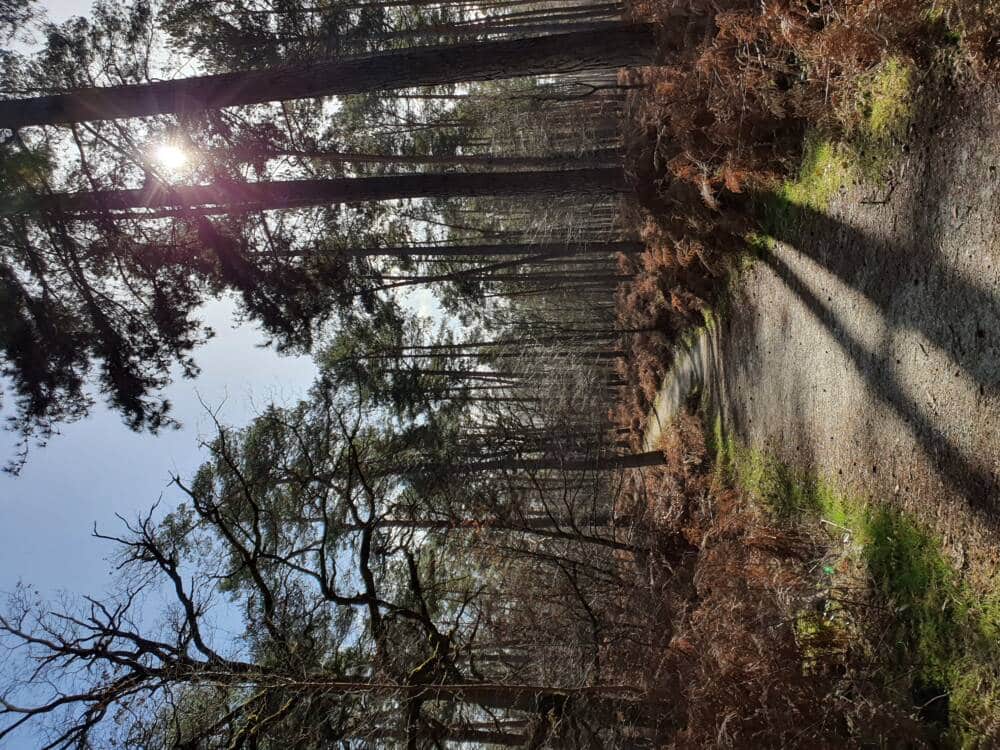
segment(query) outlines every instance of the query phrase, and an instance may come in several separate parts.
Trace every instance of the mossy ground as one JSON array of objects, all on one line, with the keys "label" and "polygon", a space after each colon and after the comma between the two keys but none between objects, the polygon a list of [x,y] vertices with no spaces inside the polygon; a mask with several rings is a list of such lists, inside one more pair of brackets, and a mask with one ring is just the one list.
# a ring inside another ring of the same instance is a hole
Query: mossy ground
[{"label": "mossy ground", "polygon": [[[795,469],[760,451],[743,448],[725,433],[718,418],[709,439],[719,481],[741,488],[745,495],[781,521],[791,524],[826,522],[826,527],[848,535],[850,542],[834,554],[848,559],[820,567],[820,575],[835,576],[848,567],[861,572],[873,605],[890,614],[890,631],[884,634],[883,675],[887,688],[933,726],[943,746],[959,748],[989,747],[1000,719],[1000,584],[989,591],[974,591],[947,559],[937,538],[919,523],[886,504],[847,495],[821,477]],[[831,624],[806,616],[799,626],[807,630]]]},{"label": "mossy ground", "polygon": [[916,70],[912,65],[898,58],[889,58],[876,69],[857,80],[854,95],[839,114],[843,127],[838,137],[820,130],[811,130],[805,136],[799,171],[795,179],[786,181],[774,190],[762,192],[756,196],[757,212],[761,230],[746,237],[752,253],[766,253],[777,239],[792,240],[809,214],[826,212],[834,198],[852,184],[885,185],[892,165],[900,152],[914,111]]}]

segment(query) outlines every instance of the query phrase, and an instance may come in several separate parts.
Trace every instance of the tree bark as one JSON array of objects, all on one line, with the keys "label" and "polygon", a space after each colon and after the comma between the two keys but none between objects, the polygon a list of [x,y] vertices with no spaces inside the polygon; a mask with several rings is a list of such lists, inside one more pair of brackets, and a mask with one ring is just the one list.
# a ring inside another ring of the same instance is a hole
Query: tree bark
[{"label": "tree bark", "polygon": [[221,74],[169,81],[113,87],[82,89],[70,93],[15,100],[0,101],[0,128],[15,129],[32,125],[67,124],[86,121],[185,113],[266,102],[515,77],[553,75],[652,63],[656,54],[656,37],[652,26],[623,24],[619,28],[443,46],[421,47],[387,52],[377,55],[284,68]]},{"label": "tree bark", "polygon": [[644,243],[636,241],[601,241],[599,242],[573,242],[519,243],[429,246],[392,246],[360,249],[347,249],[342,252],[353,257],[397,256],[402,257],[460,257],[525,256],[537,254],[565,254],[569,256],[588,254],[638,253],[644,249]]},{"label": "tree bark", "polygon": [[617,148],[604,148],[578,154],[567,154],[548,156],[510,156],[482,154],[404,155],[333,151],[284,149],[280,148],[256,150],[249,148],[204,150],[201,154],[225,160],[254,161],[261,159],[298,158],[333,163],[405,165],[471,166],[484,168],[503,167],[519,167],[557,169],[570,169],[588,166],[596,166],[619,162],[622,158]]},{"label": "tree bark", "polygon": [[218,182],[205,185],[156,185],[141,189],[87,191],[44,195],[2,204],[0,215],[14,215],[44,210],[67,214],[98,214],[110,210],[156,209],[156,216],[181,215],[193,209],[200,215],[219,214],[242,210],[249,211],[285,209],[397,199],[605,193],[624,192],[627,187],[623,169],[615,167],[589,169],[487,173],[434,173],[355,178],[306,179],[266,182]]}]

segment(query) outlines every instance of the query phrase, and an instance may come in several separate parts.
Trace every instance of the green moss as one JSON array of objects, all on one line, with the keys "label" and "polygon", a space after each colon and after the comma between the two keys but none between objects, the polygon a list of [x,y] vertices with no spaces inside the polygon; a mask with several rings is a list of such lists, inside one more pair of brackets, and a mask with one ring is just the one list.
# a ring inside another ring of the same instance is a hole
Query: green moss
[{"label": "green moss", "polygon": [[882,597],[896,606],[906,631],[897,643],[899,647],[909,650],[914,648],[922,675],[927,682],[944,685],[947,681],[952,645],[959,636],[962,602],[955,573],[942,556],[939,544],[929,533],[901,514],[883,508],[871,513],[867,521],[868,541],[865,547],[865,557],[868,569]]},{"label": "green moss", "polygon": [[862,110],[862,129],[866,136],[873,138],[904,138],[911,116],[914,69],[898,58],[889,58],[874,72],[865,81],[860,90],[860,99]]},{"label": "green moss", "polygon": [[[717,478],[727,485],[735,484],[730,473],[734,458],[732,454],[735,449],[735,444],[729,435],[724,431],[721,414],[715,413],[712,419],[712,429],[706,436],[706,449],[709,455],[715,456],[714,465]],[[707,408],[702,415],[707,417],[709,413]]]},{"label": "green moss", "polygon": [[749,271],[752,267],[755,257],[751,252],[740,252],[732,259],[732,263],[728,266],[724,283],[720,285],[713,299],[712,308],[703,311],[706,323],[706,328],[711,332],[718,326],[720,322],[728,317],[741,287],[741,275]]},{"label": "green moss", "polygon": [[849,124],[847,142],[852,154],[853,168],[863,181],[875,184],[884,182],[887,170],[898,154],[900,145],[905,139],[913,112],[914,67],[897,58],[889,58],[871,73],[859,79],[854,102],[854,111],[847,116]]},{"label": "green moss", "polygon": [[[948,723],[935,725],[944,746],[962,748],[987,747],[984,733],[993,721],[1000,721],[1000,584],[985,597],[970,588],[947,559],[936,536],[916,520],[899,511],[845,494],[820,477],[793,469],[766,453],[741,447],[726,434],[720,418],[716,417],[708,442],[716,458],[718,480],[741,487],[749,497],[789,524],[821,519],[849,533],[853,542],[845,552],[868,577],[876,605],[894,612],[891,632],[883,634],[891,645],[892,659],[884,667],[886,684],[935,691],[947,696]],[[815,635],[816,623],[806,615],[797,625],[804,640]],[[913,711],[928,700],[914,694]]]},{"label": "green moss", "polygon": [[782,190],[784,201],[798,207],[808,208],[818,212],[825,212],[833,198],[837,195],[841,188],[850,183],[852,175],[849,157],[841,145],[815,133],[810,133],[806,138],[800,170],[797,180],[785,184]]},{"label": "green moss", "polygon": [[1000,617],[996,604],[1000,589],[983,598],[965,583],[944,556],[939,541],[931,532],[903,514],[886,509],[872,510],[867,517],[868,541],[864,548],[864,558],[874,586],[881,597],[895,607],[897,615],[895,642],[899,666],[912,666],[921,685],[931,685],[947,694],[949,702],[949,725],[941,738],[951,747],[983,747],[982,729],[1000,718],[1000,645],[997,640]]},{"label": "green moss", "polygon": [[777,238],[794,241],[804,220],[811,212],[825,213],[834,197],[854,179],[849,150],[843,145],[812,131],[805,139],[800,171],[796,180],[786,182],[777,190],[756,195],[757,214],[763,231],[749,235],[747,240],[752,252],[762,256],[771,251]]},{"label": "green moss", "polygon": [[720,419],[716,418],[712,435],[708,441],[709,449],[716,455],[716,469],[727,483],[739,486],[755,500],[766,507],[779,518],[790,519],[818,511],[818,485],[764,452],[742,448],[725,434]]},{"label": "green moss", "polygon": [[693,349],[698,339],[702,334],[704,330],[702,326],[691,326],[680,332],[677,341],[678,346],[685,349]]},{"label": "green moss", "polygon": [[743,237],[753,257],[764,257],[773,249],[776,241],[774,237],[768,234],[761,232],[752,232]]},{"label": "green moss", "polygon": [[701,311],[704,321],[704,326],[708,331],[712,331],[716,329],[718,325],[718,321],[715,314],[711,308],[705,307]]},{"label": "green moss", "polygon": [[784,183],[778,191],[766,197],[763,205],[765,229],[771,234],[778,234],[796,224],[803,208],[824,213],[842,187],[850,183],[852,176],[850,163],[842,145],[813,132],[806,136],[799,174],[795,180]]},{"label": "green moss", "polygon": [[878,185],[883,183],[893,160],[897,157],[912,117],[915,72],[912,66],[897,58],[889,58],[869,74],[859,78],[851,105],[840,115],[846,124],[843,137],[838,139],[814,129],[806,134],[799,171],[795,179],[786,181],[778,189],[756,195],[757,213],[763,231],[749,234],[746,239],[751,253],[763,255],[771,251],[777,238],[794,241],[803,223],[811,213],[826,213],[833,199],[847,186],[859,182]]}]

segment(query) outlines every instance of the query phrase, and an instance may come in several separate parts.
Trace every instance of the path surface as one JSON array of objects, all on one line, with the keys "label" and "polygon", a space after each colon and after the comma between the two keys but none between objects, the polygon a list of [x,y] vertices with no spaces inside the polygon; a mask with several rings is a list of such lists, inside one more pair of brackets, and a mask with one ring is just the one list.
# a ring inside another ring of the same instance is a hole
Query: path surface
[{"label": "path surface", "polygon": [[771,451],[790,463],[816,470],[848,491],[906,508],[938,530],[951,557],[975,579],[996,575],[1000,558],[1000,204],[1000,97],[996,88],[950,91],[939,106],[925,108],[912,133],[909,152],[897,167],[898,183],[882,204],[870,189],[852,188],[838,197],[828,215],[812,214],[795,245],[783,243],[746,273],[720,333],[711,384],[727,428],[746,444]]}]

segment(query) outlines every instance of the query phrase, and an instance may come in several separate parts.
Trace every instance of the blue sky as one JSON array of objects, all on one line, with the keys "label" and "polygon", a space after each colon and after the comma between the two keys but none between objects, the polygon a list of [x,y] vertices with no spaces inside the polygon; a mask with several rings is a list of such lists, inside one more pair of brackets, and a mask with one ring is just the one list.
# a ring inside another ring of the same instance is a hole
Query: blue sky
[{"label": "blue sky", "polygon": [[[195,380],[176,379],[163,394],[173,402],[173,416],[184,425],[180,430],[166,430],[157,436],[130,432],[118,415],[98,402],[91,415],[77,423],[64,426],[45,448],[33,449],[28,462],[18,477],[0,475],[0,592],[9,590],[21,580],[46,592],[101,593],[108,579],[106,557],[112,551],[107,544],[89,537],[94,522],[104,531],[115,531],[116,513],[129,517],[148,509],[162,494],[165,508],[179,500],[169,483],[174,472],[188,478],[202,461],[197,438],[211,436],[204,403],[213,408],[222,405],[221,417],[226,424],[244,425],[269,402],[292,403],[304,396],[317,371],[310,357],[286,357],[259,345],[265,338],[253,324],[234,327],[232,302],[221,300],[207,303],[199,314],[216,332],[216,337],[193,354],[203,373]],[[443,311],[432,293],[423,287],[406,289],[401,301],[413,312],[439,320]],[[90,13],[91,1],[40,0],[50,22]],[[0,432],[0,466],[12,455],[13,436]],[[32,45],[23,40],[13,46],[28,51]]]},{"label": "blue sky", "polygon": [[[198,315],[216,330],[216,337],[193,353],[203,372],[195,381],[176,378],[164,394],[173,404],[173,416],[182,423],[182,430],[167,430],[158,435],[130,432],[117,413],[99,403],[85,420],[64,426],[45,448],[33,449],[28,462],[19,476],[0,475],[0,592],[7,591],[23,580],[51,595],[59,591],[100,594],[107,585],[109,545],[89,536],[95,521],[105,531],[116,531],[115,512],[128,517],[147,509],[162,496],[165,506],[177,502],[177,495],[168,487],[172,473],[189,476],[204,458],[198,447],[199,436],[209,436],[208,420],[202,401],[213,408],[222,406],[221,417],[230,424],[243,425],[271,399],[286,404],[302,398],[317,372],[311,358],[279,356],[271,349],[259,347],[265,336],[253,325],[234,326],[234,305],[229,299],[207,302]],[[91,3],[68,0],[42,0],[50,21],[61,22],[73,15],[89,14]],[[12,455],[13,435],[0,433],[0,465]],[[14,46],[26,50],[32,45],[22,41]]]},{"label": "blue sky", "polygon": [[[129,431],[118,414],[100,404],[87,419],[67,426],[45,448],[34,450],[19,477],[0,475],[0,591],[8,591],[20,580],[37,586],[44,592],[101,593],[107,580],[109,545],[89,537],[94,521],[105,531],[116,530],[115,512],[128,517],[145,510],[162,495],[166,505],[178,499],[168,486],[172,473],[189,476],[202,461],[197,438],[211,436],[210,425],[200,399],[213,408],[221,406],[221,417],[230,424],[243,425],[268,402],[293,403],[304,395],[317,371],[310,357],[279,356],[271,349],[259,347],[265,336],[253,325],[233,326],[233,303],[222,299],[205,305],[200,314],[217,332],[216,337],[194,353],[203,373],[195,380],[176,379],[164,394],[174,403],[173,415],[184,424],[181,430],[167,430],[157,436]],[[9,457],[12,436],[0,434],[0,449]]]},{"label": "blue sky", "polygon": [[[302,399],[317,373],[311,357],[280,356],[272,349],[260,346],[266,338],[254,324],[234,324],[235,303],[225,299],[207,302],[197,315],[216,331],[215,337],[193,353],[202,373],[195,381],[177,377],[163,393],[173,404],[172,416],[183,424],[180,430],[166,430],[157,436],[132,432],[123,424],[120,415],[104,406],[99,396],[91,414],[79,422],[64,426],[45,448],[34,448],[19,477],[0,474],[0,595],[22,582],[32,585],[51,601],[61,593],[102,595],[115,585],[108,559],[116,550],[90,535],[95,522],[103,532],[116,533],[120,528],[116,513],[128,518],[144,512],[162,496],[164,511],[181,498],[169,485],[172,474],[190,477],[204,458],[198,439],[211,437],[212,429],[205,407],[218,408],[224,423],[242,426],[269,403],[290,404]],[[442,309],[428,289],[408,289],[402,299],[412,312],[440,319]],[[51,0],[42,3],[52,21],[60,22],[72,15],[89,13],[90,3]],[[0,432],[0,466],[12,455],[14,436]],[[4,746],[16,750],[38,745],[28,730]],[[0,408],[0,419],[10,413]]]},{"label": "blue sky", "polygon": [[[198,440],[211,434],[205,405],[219,409],[222,420],[242,426],[270,401],[293,403],[304,395],[317,372],[311,357],[280,356],[272,349],[260,346],[266,337],[252,324],[235,325],[233,300],[208,301],[197,314],[216,331],[216,336],[193,354],[202,371],[195,381],[177,377],[163,394],[173,402],[172,416],[182,423],[181,429],[165,431],[157,436],[129,431],[118,414],[104,406],[100,398],[89,417],[64,427],[45,448],[33,449],[28,462],[18,477],[0,474],[0,593],[12,590],[20,581],[33,586],[49,601],[58,598],[60,593],[101,595],[114,587],[108,560],[115,550],[108,544],[90,536],[95,522],[106,533],[120,530],[116,513],[128,518],[145,511],[162,496],[164,508],[175,504],[180,496],[169,486],[171,474],[190,476],[204,458]],[[72,15],[89,13],[90,3],[50,0],[42,3],[51,21],[62,22]],[[4,743],[11,750],[25,750],[39,746],[31,728]],[[12,455],[14,436],[0,432],[0,466]],[[32,46],[23,40],[13,45],[23,50]],[[0,419],[10,413],[0,408]]]}]

